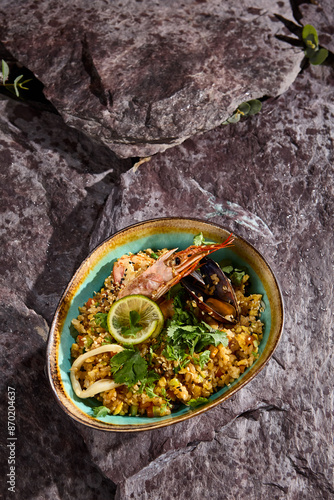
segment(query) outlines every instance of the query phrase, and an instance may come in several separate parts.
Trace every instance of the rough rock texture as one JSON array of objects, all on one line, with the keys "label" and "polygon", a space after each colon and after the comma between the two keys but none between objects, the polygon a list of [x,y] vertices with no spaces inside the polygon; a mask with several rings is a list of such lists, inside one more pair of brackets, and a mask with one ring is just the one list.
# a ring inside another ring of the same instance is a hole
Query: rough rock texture
[{"label": "rough rock texture", "polygon": [[187,138],[214,128],[231,115],[240,103],[255,98],[279,95],[287,89],[299,72],[303,54],[301,50],[275,38],[276,34],[285,32],[284,25],[275,18],[275,13],[288,18],[293,17],[288,1],[275,2],[243,0],[239,2],[188,0],[180,2],[174,0],[109,2],[84,0],[68,1],[21,1],[14,3],[4,0],[0,6],[0,39],[15,58],[31,70],[45,84],[45,95],[54,105],[67,123],[83,131],[98,141],[108,145],[122,157],[148,156],[182,142]]},{"label": "rough rock texture", "polygon": [[[33,303],[35,310],[39,302],[41,309],[37,309],[47,320],[51,319],[55,305],[72,274],[87,252],[87,241],[95,224],[96,217],[121,171],[132,167],[129,160],[120,160],[106,147],[93,145],[90,139],[80,132],[65,125],[60,117],[50,113],[42,113],[12,101],[0,101],[1,187],[1,208],[3,215],[0,225],[0,231],[5,239],[0,264],[4,282],[23,299]],[[38,279],[43,266],[47,273]],[[17,274],[12,274],[13,269],[20,270]]]},{"label": "rough rock texture", "polygon": [[[0,339],[0,360],[2,377],[1,386],[1,413],[3,421],[0,432],[2,465],[1,498],[7,499],[46,500],[69,500],[75,498],[86,500],[113,498],[116,488],[114,484],[103,477],[94,464],[87,460],[87,450],[84,442],[71,421],[66,418],[54,399],[50,395],[50,386],[44,373],[45,357],[45,342],[48,332],[48,326],[44,319],[26,306],[23,302],[10,288],[0,287],[1,292],[0,305],[1,334]],[[15,433],[16,441],[8,441],[7,420],[7,391],[9,387],[15,388]],[[16,492],[8,491],[9,484],[7,484],[9,468],[7,461],[8,455],[7,443],[15,443]]]},{"label": "rough rock texture", "polygon": [[[334,211],[333,184],[333,132],[330,128],[334,115],[333,71],[317,68],[300,76],[291,89],[277,101],[267,103],[261,115],[236,126],[216,130],[155,157],[151,161],[123,174],[118,198],[113,195],[109,198],[91,240],[92,247],[111,232],[132,222],[155,216],[188,215],[216,221],[227,226],[256,245],[272,265],[279,279],[285,300],[286,312],[285,334],[272,360],[253,382],[223,405],[189,422],[148,434],[126,437],[111,436],[107,438],[99,433],[82,430],[95,463],[115,482],[124,477],[117,498],[167,498],[163,493],[168,490],[168,498],[180,499],[180,488],[184,488],[190,498],[244,498],[245,491],[251,500],[262,498],[328,499],[333,496],[333,449],[330,439],[333,423],[331,411],[333,377],[331,370],[333,355],[331,350],[333,317],[333,241],[332,228]],[[135,447],[141,454],[124,463],[120,458]]]},{"label": "rough rock texture", "polygon": [[[0,101],[1,246],[0,311],[1,414],[4,418],[0,436],[0,455],[3,460],[1,494],[6,498],[34,500],[101,500],[107,498],[121,500],[156,500],[161,499],[226,500],[329,500],[334,497],[333,406],[333,280],[334,160],[333,156],[334,68],[307,68],[281,98],[265,101],[262,113],[235,125],[225,126],[190,139],[136,167],[129,160],[118,160],[109,149],[90,140],[85,134],[65,125],[61,117],[48,112],[39,112],[20,102]],[[79,263],[93,247],[114,231],[134,222],[153,217],[189,215],[221,223],[247,239],[263,253],[277,274],[285,300],[286,322],[282,340],[269,364],[253,381],[223,404],[196,418],[164,429],[128,435],[97,432],[73,423],[56,404],[44,374],[45,344],[49,325],[61,293]],[[8,472],[7,425],[7,386],[16,388],[16,494],[7,491],[6,476]],[[332,13],[325,2],[322,8],[327,17]],[[51,11],[58,4],[49,2]]]},{"label": "rough rock texture", "polygon": [[[330,124],[333,119],[333,71],[317,68],[300,76],[290,91],[278,100],[267,103],[262,114],[237,125],[217,129],[129,170],[104,150],[100,151],[100,165],[82,153],[91,147],[76,132],[50,120],[49,112],[37,116],[20,104],[2,101],[1,125],[2,157],[13,153],[2,173],[8,172],[6,185],[12,195],[7,198],[5,248],[12,272],[2,280],[3,319],[1,324],[5,334],[0,338],[7,355],[1,359],[7,384],[16,386],[18,436],[21,444],[18,453],[17,491],[27,498],[113,498],[117,484],[116,499],[180,499],[185,491],[192,499],[219,498],[282,499],[330,499],[333,495],[333,448],[331,444],[331,392],[333,383],[330,326],[333,320],[332,224],[333,220],[333,140]],[[197,418],[165,429],[129,435],[107,434],[76,426],[57,408],[43,375],[44,349],[47,326],[43,316],[49,321],[65,283],[84,254],[113,231],[135,221],[162,215],[193,215],[224,224],[254,243],[271,263],[280,281],[286,304],[286,324],[283,338],[272,360],[254,381],[224,404]],[[35,479],[26,476],[27,456]],[[57,203],[55,184],[57,177],[62,191]],[[106,176],[101,170],[111,166],[114,172]],[[121,180],[117,188],[113,176],[117,174]],[[2,403],[6,403],[4,385]],[[240,176],[240,169],[248,175]]]},{"label": "rough rock texture", "polygon": [[316,28],[319,35],[319,43],[332,52],[334,52],[334,12],[332,0],[321,0],[321,2],[302,3],[299,7],[299,12],[303,25],[310,24]]},{"label": "rough rock texture", "polygon": [[16,465],[16,496],[7,491],[6,478],[3,473],[1,493],[9,493],[3,498],[48,499],[73,499],[73,492],[86,500],[114,497],[115,485],[104,478],[93,463],[88,460],[86,447],[72,422],[67,419],[51,396],[48,382],[44,374],[45,348],[49,324],[58,301],[73,272],[88,251],[88,240],[104,202],[114,185],[115,177],[132,165],[128,160],[119,161],[112,152],[103,146],[97,147],[83,134],[65,125],[61,118],[49,113],[40,113],[22,104],[11,101],[0,101],[1,193],[1,217],[0,222],[1,248],[0,271],[1,307],[0,365],[3,376],[0,384],[1,398],[1,412],[4,422],[1,428],[1,457],[6,460],[6,474],[7,466],[7,386],[16,388],[16,424],[17,428]]}]

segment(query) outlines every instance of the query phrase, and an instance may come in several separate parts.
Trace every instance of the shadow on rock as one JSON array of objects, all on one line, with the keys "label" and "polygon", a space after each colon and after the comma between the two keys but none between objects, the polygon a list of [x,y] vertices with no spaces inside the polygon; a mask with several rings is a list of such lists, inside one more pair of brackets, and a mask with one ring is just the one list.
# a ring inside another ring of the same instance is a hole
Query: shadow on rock
[{"label": "shadow on rock", "polygon": [[[42,318],[26,308],[20,300],[9,294],[10,303],[2,304],[1,321],[5,333],[1,337],[0,342],[7,353],[1,360],[2,372],[7,374],[1,390],[1,400],[5,415],[6,411],[8,386],[14,389],[15,397],[15,478],[15,488],[16,498],[24,498],[28,500],[39,498],[49,498],[65,500],[76,499],[84,500],[114,498],[116,488],[114,484],[105,478],[89,461],[86,447],[80,435],[71,421],[64,416],[54,399],[44,373],[45,357],[44,341],[37,332],[46,331],[46,325]],[[7,442],[7,426],[2,431],[2,444]],[[3,446],[3,458],[7,464],[8,450]]]},{"label": "shadow on rock", "polygon": [[[124,171],[132,167],[132,162],[130,158],[126,160],[118,158],[116,154],[108,147],[94,141],[79,130],[69,126],[64,121],[60,115],[30,106],[23,101],[19,102],[9,99],[6,104],[6,113],[8,121],[16,127],[22,134],[28,146],[35,150],[37,154],[45,155],[45,161],[59,154],[58,161],[64,159],[69,167],[74,169],[79,172],[95,174],[112,171],[115,179]],[[59,171],[60,165],[55,163],[54,166],[55,171]]]},{"label": "shadow on rock", "polygon": [[[116,193],[121,174],[133,166],[131,160],[121,160],[107,147],[96,144],[79,131],[67,126],[60,117],[48,112],[40,112],[24,104],[8,101],[4,107],[4,139],[11,158],[4,174],[8,189],[3,201],[8,212],[20,222],[15,225],[11,224],[6,244],[9,256],[11,254],[10,266],[17,271],[12,282],[12,288],[22,297],[27,297],[26,304],[50,321],[61,294],[76,268],[88,253],[90,236],[95,227],[106,200],[112,191]],[[25,285],[22,281],[21,261],[25,263]],[[15,248],[15,242],[20,241],[19,250]]]}]

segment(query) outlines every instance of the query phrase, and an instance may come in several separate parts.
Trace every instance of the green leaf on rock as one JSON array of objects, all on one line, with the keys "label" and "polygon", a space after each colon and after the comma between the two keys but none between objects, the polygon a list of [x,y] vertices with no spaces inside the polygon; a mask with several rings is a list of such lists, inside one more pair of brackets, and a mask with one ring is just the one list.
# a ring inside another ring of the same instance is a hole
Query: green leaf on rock
[{"label": "green leaf on rock", "polygon": [[249,115],[254,115],[261,111],[262,107],[262,105],[261,101],[260,101],[256,99],[248,101],[248,103],[250,106],[250,110],[248,114]]},{"label": "green leaf on rock", "polygon": [[2,61],[2,80],[3,84],[5,84],[7,79],[8,79],[9,73],[9,67],[7,63],[3,60]]},{"label": "green leaf on rock", "polygon": [[316,53],[309,58],[310,63],[313,65],[319,65],[323,63],[326,59],[328,55],[328,50],[323,48],[320,48]]},{"label": "green leaf on rock", "polygon": [[238,111],[243,115],[247,115],[249,112],[251,108],[251,107],[248,102],[242,102],[238,107]]},{"label": "green leaf on rock", "polygon": [[317,47],[318,45],[318,35],[316,30],[312,25],[308,24],[304,26],[302,32],[302,36],[303,40],[306,44],[307,46],[307,41],[313,41]]},{"label": "green leaf on rock", "polygon": [[238,113],[236,113],[233,115],[229,118],[228,117],[227,123],[231,124],[239,122],[240,120],[241,115]]},{"label": "green leaf on rock", "polygon": [[16,96],[19,97],[18,85],[19,81],[23,78],[23,75],[19,75],[14,81],[14,88]]}]

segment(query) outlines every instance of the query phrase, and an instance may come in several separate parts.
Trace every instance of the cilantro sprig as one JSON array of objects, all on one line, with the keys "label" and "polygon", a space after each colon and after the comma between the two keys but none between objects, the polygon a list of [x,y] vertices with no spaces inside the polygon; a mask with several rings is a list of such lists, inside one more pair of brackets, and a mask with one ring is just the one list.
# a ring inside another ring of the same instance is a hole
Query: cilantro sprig
[{"label": "cilantro sprig", "polygon": [[149,397],[152,398],[156,397],[156,394],[154,393],[155,383],[159,378],[159,375],[155,372],[153,370],[149,370],[147,373],[146,377],[141,380],[141,385],[138,392],[141,394],[144,390]]},{"label": "cilantro sprig", "polygon": [[211,352],[203,350],[208,346],[212,344],[216,346],[222,343],[226,348],[228,341],[226,332],[213,329],[208,324],[203,321],[199,321],[191,310],[186,310],[183,305],[184,301],[182,301],[183,291],[181,291],[175,296],[173,305],[174,311],[174,315],[167,329],[167,335],[168,343],[163,353],[167,359],[172,359],[177,361],[181,364],[185,360],[187,355],[193,356],[194,352],[201,353],[198,362],[202,368],[207,361]]},{"label": "cilantro sprig", "polygon": [[199,354],[199,358],[195,358],[194,356],[193,360],[194,364],[199,364],[202,371],[203,369],[205,364],[207,364],[210,358],[210,356],[211,352],[208,350],[206,350]]},{"label": "cilantro sprig", "polygon": [[122,325],[121,328],[121,332],[123,337],[127,337],[134,336],[140,331],[144,328],[143,327],[140,323],[141,319],[141,315],[135,310],[131,310],[129,313],[129,326],[126,326]]},{"label": "cilantro sprig", "polygon": [[111,336],[106,336],[101,344],[102,346],[105,345],[111,344],[113,342],[113,338],[112,340]]},{"label": "cilantro sprig", "polygon": [[183,368],[190,362],[189,356],[185,351],[183,348],[178,345],[171,345],[167,344],[163,352],[162,351],[162,355],[166,357],[166,359],[177,362],[178,366],[173,369],[177,373]]},{"label": "cilantro sprig", "polygon": [[139,351],[134,349],[125,349],[118,353],[110,359],[111,372],[114,376],[114,381],[119,384],[125,384],[130,388],[140,381],[146,380],[148,376],[148,369],[146,360],[141,356]]},{"label": "cilantro sprig", "polygon": [[108,327],[107,320],[108,313],[104,313],[100,312],[94,315],[95,324],[103,328],[107,331],[109,331]]},{"label": "cilantro sprig", "polygon": [[215,242],[211,241],[206,241],[202,232],[194,236],[193,243],[196,246],[208,245],[215,244]]},{"label": "cilantro sprig", "polygon": [[223,267],[222,268],[223,273],[224,272],[234,285],[239,286],[241,285],[243,277],[244,277],[246,273],[245,269],[234,268],[232,265],[228,264]]},{"label": "cilantro sprig", "polygon": [[111,410],[105,406],[96,406],[98,407],[94,407],[93,410],[94,416],[98,418],[99,417],[104,417],[107,415],[111,414]]}]

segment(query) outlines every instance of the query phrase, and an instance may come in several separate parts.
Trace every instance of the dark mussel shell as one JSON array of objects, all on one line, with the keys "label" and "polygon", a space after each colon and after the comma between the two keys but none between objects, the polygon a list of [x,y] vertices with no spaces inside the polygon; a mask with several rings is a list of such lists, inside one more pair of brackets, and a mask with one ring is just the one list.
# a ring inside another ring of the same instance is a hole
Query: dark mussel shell
[{"label": "dark mussel shell", "polygon": [[218,321],[230,324],[234,324],[239,320],[240,310],[234,290],[230,281],[216,262],[209,258],[204,258],[200,263],[200,274],[203,280],[199,280],[197,275],[182,278],[181,283],[196,301],[200,309],[207,313]]}]

